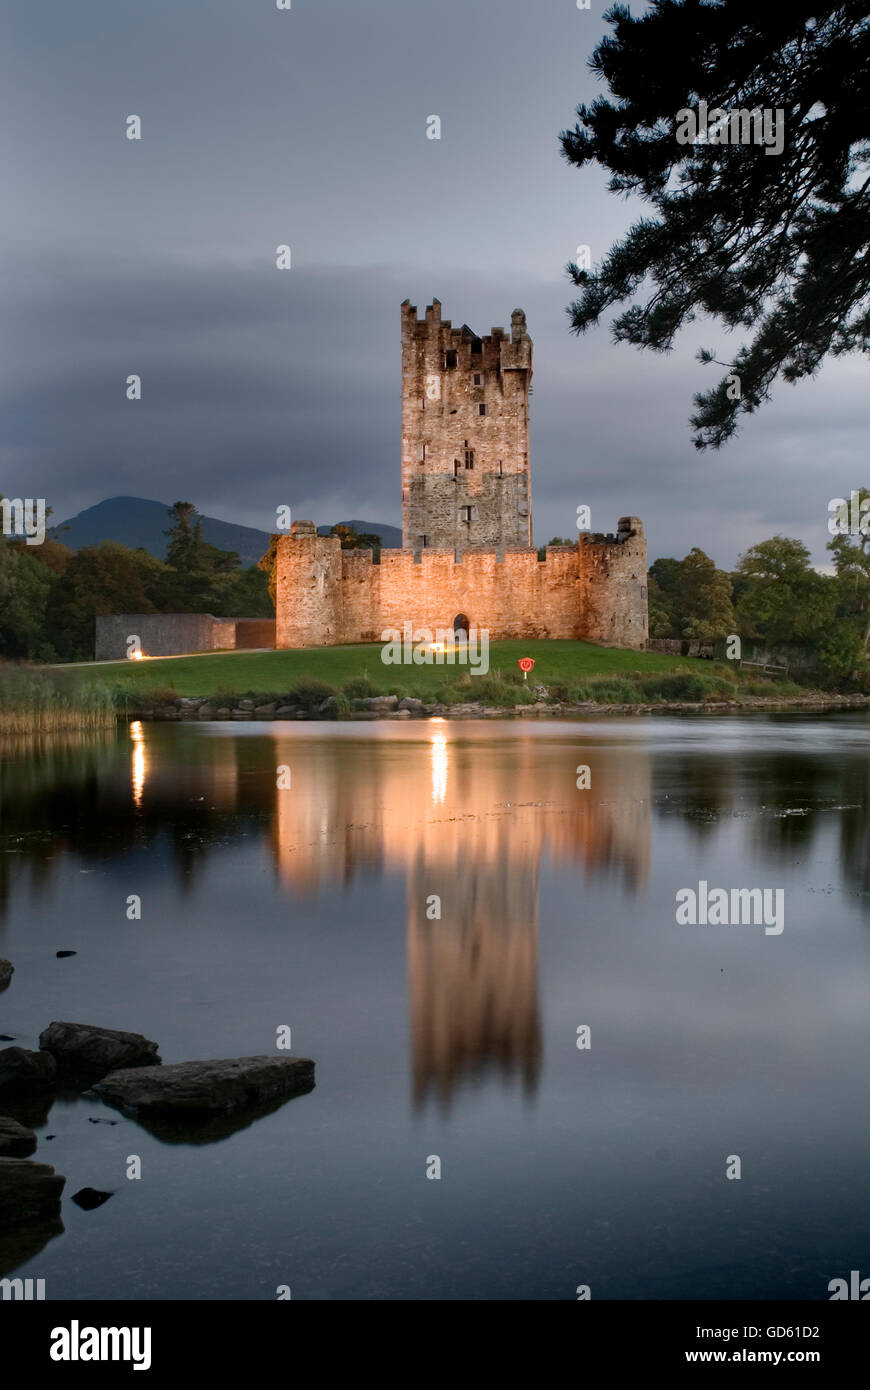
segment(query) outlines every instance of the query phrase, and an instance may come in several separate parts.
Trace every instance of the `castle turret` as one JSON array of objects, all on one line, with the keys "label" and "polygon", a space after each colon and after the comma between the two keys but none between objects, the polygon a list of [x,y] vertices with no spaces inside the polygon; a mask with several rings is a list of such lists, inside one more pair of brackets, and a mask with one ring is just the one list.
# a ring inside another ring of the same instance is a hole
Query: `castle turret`
[{"label": "castle turret", "polygon": [[578,542],[578,551],[581,611],[579,636],[586,640],[616,646],[645,649],[648,639],[647,550],[643,524],[637,516],[620,517],[616,535],[582,534]]},{"label": "castle turret", "polygon": [[342,579],[341,541],[338,536],[320,536],[313,521],[295,521],[289,533],[278,540],[276,568],[276,646],[280,648],[328,645],[341,641]]}]

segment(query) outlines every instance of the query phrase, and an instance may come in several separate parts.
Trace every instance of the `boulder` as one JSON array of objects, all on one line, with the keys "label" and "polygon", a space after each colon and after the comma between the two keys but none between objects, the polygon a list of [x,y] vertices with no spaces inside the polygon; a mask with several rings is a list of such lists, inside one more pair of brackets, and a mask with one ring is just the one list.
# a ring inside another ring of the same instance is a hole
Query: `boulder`
[{"label": "boulder", "polygon": [[0,1157],[0,1229],[60,1216],[61,1196],[66,1178],[55,1174],[53,1167],[26,1158]]},{"label": "boulder", "polygon": [[100,1190],[89,1187],[85,1187],[73,1195],[72,1200],[83,1210],[93,1210],[104,1204],[114,1193]]},{"label": "boulder", "polygon": [[76,1023],[55,1021],[39,1035],[40,1048],[54,1057],[59,1074],[77,1074],[97,1079],[116,1069],[156,1065],[160,1063],[157,1044],[140,1034]]},{"label": "boulder", "polygon": [[362,698],[361,704],[364,709],[378,711],[395,709],[398,705],[398,696],[394,694]]},{"label": "boulder", "polygon": [[57,1070],[54,1057],[43,1051],[31,1051],[15,1046],[0,1050],[0,1097],[28,1096],[34,1092],[52,1088],[55,1083]]},{"label": "boulder", "polygon": [[200,705],[197,711],[197,718],[201,720],[212,720],[215,716],[215,707],[206,703],[207,704]]},{"label": "boulder", "polygon": [[36,1136],[32,1130],[22,1125],[12,1117],[0,1116],[0,1157],[14,1157],[23,1158],[28,1156],[34,1152],[37,1146]]},{"label": "boulder", "polygon": [[14,967],[8,959],[0,958],[0,991],[6,990],[11,980],[12,975],[14,972]]},{"label": "boulder", "polygon": [[156,1113],[195,1114],[205,1117],[277,1098],[286,1098],[312,1089],[314,1082],[314,1061],[303,1058],[261,1055],[241,1058],[196,1061],[113,1072],[92,1088],[92,1093],[109,1105],[131,1116]]},{"label": "boulder", "polygon": [[243,710],[253,711],[255,703],[252,699],[239,699],[236,704],[236,708]]},{"label": "boulder", "polygon": [[407,710],[415,713],[422,712],[424,707],[422,699],[406,696],[398,704],[398,710]]},{"label": "boulder", "polygon": [[277,706],[276,702],[272,702],[256,706],[253,713],[259,718],[265,718],[271,716],[276,712]]}]

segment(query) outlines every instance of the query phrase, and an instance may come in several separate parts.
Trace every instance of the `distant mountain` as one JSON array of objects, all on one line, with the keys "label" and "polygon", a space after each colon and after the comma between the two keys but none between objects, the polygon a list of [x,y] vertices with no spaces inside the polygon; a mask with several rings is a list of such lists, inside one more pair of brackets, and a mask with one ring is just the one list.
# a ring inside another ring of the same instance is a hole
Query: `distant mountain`
[{"label": "distant mountain", "polygon": [[[169,527],[169,504],[136,497],[117,497],[100,502],[48,531],[52,537],[75,550],[107,540],[115,541],[133,549],[143,548],[159,559],[165,558],[168,539],[164,533]],[[238,552],[242,565],[246,567],[257,563],[269,547],[269,532],[202,515],[202,533],[205,541],[221,549]],[[367,531],[380,535],[385,546],[396,547],[401,546],[401,533],[398,528],[360,520],[342,523],[362,532]],[[319,527],[320,534],[328,534],[331,527]]]}]

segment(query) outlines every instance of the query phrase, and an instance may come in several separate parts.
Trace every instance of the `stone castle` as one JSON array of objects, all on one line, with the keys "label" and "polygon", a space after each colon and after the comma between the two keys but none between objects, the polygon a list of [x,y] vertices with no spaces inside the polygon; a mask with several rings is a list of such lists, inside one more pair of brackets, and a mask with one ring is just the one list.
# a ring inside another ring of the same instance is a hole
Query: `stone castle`
[{"label": "stone castle", "polygon": [[467,325],[455,330],[435,299],[421,320],[408,300],[402,304],[402,549],[342,550],[339,537],[319,536],[314,522],[298,521],[278,541],[276,571],[276,647],[285,648],[381,641],[384,630],[411,624],[431,630],[485,629],[492,640],[515,638],[569,638],[640,649],[648,643],[646,542],[639,518],[621,517],[615,535],[580,534],[576,545],[547,548],[542,561],[533,545],[529,448],[529,403],[532,374],[532,343],[522,309],[513,312],[509,336],[502,327],[479,339]]}]

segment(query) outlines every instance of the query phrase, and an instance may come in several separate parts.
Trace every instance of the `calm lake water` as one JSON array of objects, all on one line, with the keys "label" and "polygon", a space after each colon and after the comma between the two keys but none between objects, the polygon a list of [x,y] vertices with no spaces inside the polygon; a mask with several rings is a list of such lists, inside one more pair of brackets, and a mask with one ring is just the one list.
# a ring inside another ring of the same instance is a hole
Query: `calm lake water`
[{"label": "calm lake water", "polygon": [[[37,1157],[66,1176],[62,1232],[0,1238],[0,1272],[45,1279],[47,1298],[273,1299],[285,1283],[295,1299],[574,1299],[581,1283],[597,1298],[827,1298],[830,1279],[870,1269],[868,1037],[870,1014],[870,842],[867,715],[620,718],[585,723],[468,722],[133,725],[103,739],[0,747],[0,951],[17,969],[0,1002],[0,1029],[28,1048],[53,1018],[139,1031],[158,1041],[164,1062],[274,1052],[277,1028],[291,1026],[293,1053],[316,1059],[316,1089],[216,1139],[185,1131],[161,1137],[94,1100],[70,1095],[22,1112],[39,1133]],[[703,879],[712,887],[784,889],[784,931],[767,935],[762,925],[676,925],[675,893]],[[114,1192],[100,1209],[83,1212],[69,1199],[84,1185]],[[126,919],[130,894],[142,898],[141,921]],[[125,1178],[131,1154],[141,1156],[142,1180]],[[728,1156],[740,1156],[741,1180],[726,1179]],[[441,1158],[441,1180],[427,1179],[430,1156]],[[290,768],[290,788],[277,789],[278,767]],[[581,765],[590,767],[591,788],[576,787]],[[576,1046],[582,1025],[591,1029],[589,1049]]]}]

